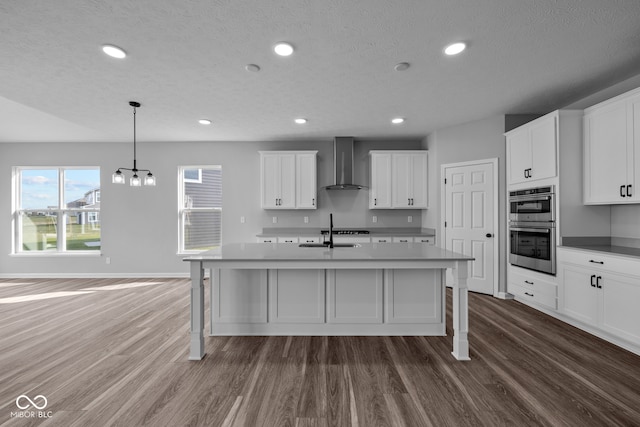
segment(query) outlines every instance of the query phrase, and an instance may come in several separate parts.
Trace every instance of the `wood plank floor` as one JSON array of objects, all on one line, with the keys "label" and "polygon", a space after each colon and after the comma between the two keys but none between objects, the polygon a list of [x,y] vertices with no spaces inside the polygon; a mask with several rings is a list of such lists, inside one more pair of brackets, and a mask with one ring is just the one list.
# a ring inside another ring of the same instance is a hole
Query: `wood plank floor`
[{"label": "wood plank floor", "polygon": [[[477,294],[470,294],[470,362],[458,362],[450,355],[452,337],[206,337],[207,358],[198,362],[187,361],[189,338],[189,282],[184,279],[58,279],[54,280],[0,280],[0,425],[50,426],[432,426],[499,425],[586,426],[640,426],[640,357],[513,301],[504,301]],[[47,397],[50,418],[16,418],[16,398],[21,395]]]}]

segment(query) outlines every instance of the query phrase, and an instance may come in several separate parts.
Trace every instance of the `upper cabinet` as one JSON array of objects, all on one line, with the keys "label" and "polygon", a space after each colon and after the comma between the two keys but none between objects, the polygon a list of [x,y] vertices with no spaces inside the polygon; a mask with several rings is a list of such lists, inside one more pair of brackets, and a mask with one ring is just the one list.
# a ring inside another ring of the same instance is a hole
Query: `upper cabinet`
[{"label": "upper cabinet", "polygon": [[640,183],[640,88],[591,107],[585,110],[584,128],[584,204],[613,204],[640,203],[639,187]]},{"label": "upper cabinet", "polygon": [[369,209],[428,209],[427,177],[428,167],[428,152],[423,150],[417,151],[412,150],[392,151],[386,150],[382,151],[370,151],[371,171],[369,202]]},{"label": "upper cabinet", "polygon": [[261,180],[261,208],[266,209],[317,209],[317,151],[260,151]]},{"label": "upper cabinet", "polygon": [[549,178],[557,177],[557,125],[558,113],[554,112],[546,115],[506,133],[506,141],[508,165],[508,184],[515,184]]}]

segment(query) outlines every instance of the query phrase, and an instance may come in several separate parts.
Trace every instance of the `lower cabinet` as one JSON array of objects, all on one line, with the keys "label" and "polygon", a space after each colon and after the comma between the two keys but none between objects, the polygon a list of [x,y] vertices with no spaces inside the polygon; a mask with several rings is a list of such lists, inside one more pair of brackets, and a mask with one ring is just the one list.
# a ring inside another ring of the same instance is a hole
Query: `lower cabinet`
[{"label": "lower cabinet", "polygon": [[508,268],[508,292],[512,294],[519,300],[541,306],[548,309],[557,310],[557,286],[555,277],[509,265]]},{"label": "lower cabinet", "polygon": [[559,277],[562,284],[559,299],[559,311],[563,314],[607,333],[631,342],[640,346],[640,274],[640,260],[604,255],[592,252],[558,248]]},{"label": "lower cabinet", "polygon": [[269,296],[269,321],[275,323],[323,323],[325,319],[325,270],[301,269],[268,270]]},{"label": "lower cabinet", "polygon": [[211,335],[218,335],[400,335],[445,335],[443,278],[441,270],[383,269],[291,269],[239,270],[213,270],[211,301]]},{"label": "lower cabinet", "polygon": [[341,269],[339,270],[327,270],[327,287],[328,323],[383,323],[383,270],[351,270]]},{"label": "lower cabinet", "polygon": [[440,284],[442,279],[440,270],[385,270],[386,296],[386,309],[385,318],[388,323],[439,323],[442,319],[442,308],[444,304],[444,295]]}]

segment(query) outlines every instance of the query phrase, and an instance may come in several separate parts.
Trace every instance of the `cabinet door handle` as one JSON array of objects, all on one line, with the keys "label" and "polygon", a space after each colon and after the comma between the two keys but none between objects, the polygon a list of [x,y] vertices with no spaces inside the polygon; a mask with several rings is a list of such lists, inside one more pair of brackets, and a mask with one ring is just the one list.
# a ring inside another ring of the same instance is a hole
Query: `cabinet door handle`
[{"label": "cabinet door handle", "polygon": [[601,286],[600,281],[602,278],[601,276],[597,276],[596,279],[596,286],[599,290],[600,289],[602,288],[602,284]]},{"label": "cabinet door handle", "polygon": [[632,185],[627,185],[626,194],[627,197],[632,197],[632,191],[631,193]]},{"label": "cabinet door handle", "polygon": [[593,259],[589,260],[590,263],[594,263],[603,265],[605,263],[602,261],[591,260]]},{"label": "cabinet door handle", "polygon": [[528,176],[527,169],[525,169],[523,170],[524,176],[524,178],[528,178]]},{"label": "cabinet door handle", "polygon": [[526,280],[524,282],[530,285],[532,285],[535,283],[527,280]]},{"label": "cabinet door handle", "polygon": [[312,206],[315,206],[315,198],[312,198]]},{"label": "cabinet door handle", "polygon": [[411,201],[412,207],[414,204],[414,200],[412,197]]},{"label": "cabinet door handle", "polygon": [[624,194],[625,186],[626,185],[622,185],[621,187],[620,185],[620,197],[626,197],[625,192]]},{"label": "cabinet door handle", "polygon": [[592,287],[596,287],[596,283],[595,285],[594,281],[596,279],[596,275],[591,275],[591,283],[590,283]]},{"label": "cabinet door handle", "polygon": [[377,198],[374,198],[374,206],[378,205],[377,204]]},{"label": "cabinet door handle", "polygon": [[533,297],[534,295],[534,294],[527,292],[523,293],[528,296]]}]

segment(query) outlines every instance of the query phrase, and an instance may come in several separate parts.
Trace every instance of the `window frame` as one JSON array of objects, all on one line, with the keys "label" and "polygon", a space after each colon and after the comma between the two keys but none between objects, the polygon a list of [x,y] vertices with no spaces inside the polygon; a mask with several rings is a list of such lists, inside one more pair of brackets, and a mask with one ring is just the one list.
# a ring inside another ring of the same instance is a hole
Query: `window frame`
[{"label": "window frame", "polygon": [[[195,208],[186,206],[187,199],[185,196],[185,183],[202,183],[202,169],[217,169],[222,171],[222,165],[218,164],[216,165],[211,164],[207,165],[186,165],[178,166],[178,172],[177,176],[178,180],[178,243],[177,255],[191,255],[204,252],[204,250],[191,250],[185,248],[185,219],[187,214],[191,212],[220,212],[221,222],[223,207],[205,207]],[[190,169],[199,169],[198,180],[188,178],[184,178],[184,171]],[[219,245],[222,246],[222,240]],[[220,228],[222,231],[222,224]]]},{"label": "window frame", "polygon": [[[67,225],[67,219],[70,215],[82,213],[96,213],[100,219],[100,206],[89,209],[65,207],[65,171],[76,170],[97,170],[100,179],[99,188],[102,184],[100,166],[13,166],[12,177],[12,230],[11,255],[35,257],[50,256],[85,256],[89,255],[100,256],[102,251],[102,247],[98,250],[67,250],[67,226],[60,227],[59,224]],[[24,209],[22,205],[22,171],[32,170],[47,170],[56,171],[57,177],[57,208]],[[23,218],[25,214],[33,211],[43,212],[47,216],[53,216],[56,221],[56,248],[48,250],[23,250]]]}]

